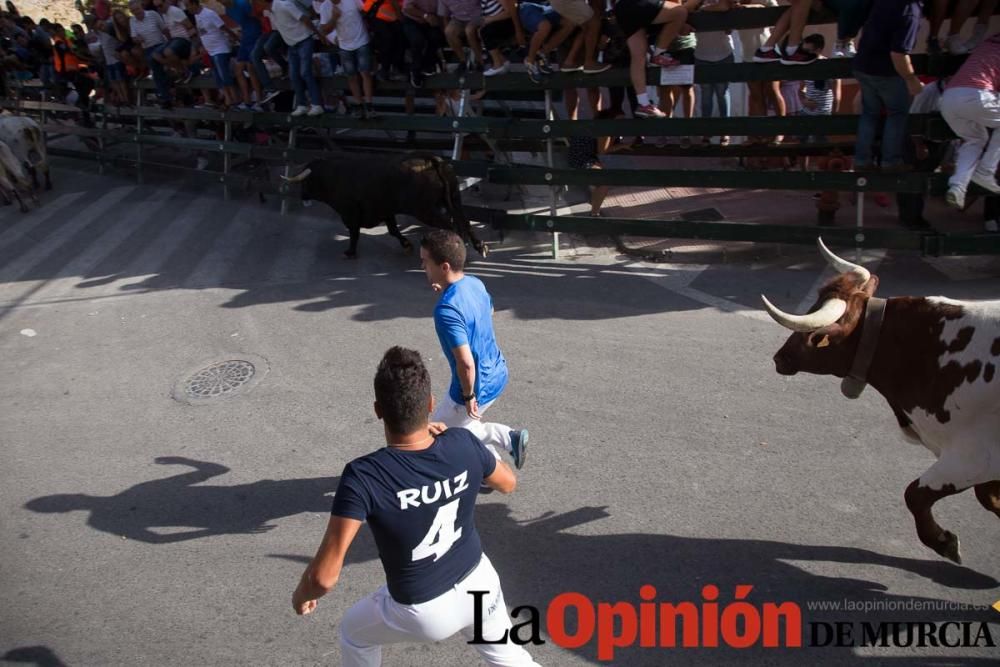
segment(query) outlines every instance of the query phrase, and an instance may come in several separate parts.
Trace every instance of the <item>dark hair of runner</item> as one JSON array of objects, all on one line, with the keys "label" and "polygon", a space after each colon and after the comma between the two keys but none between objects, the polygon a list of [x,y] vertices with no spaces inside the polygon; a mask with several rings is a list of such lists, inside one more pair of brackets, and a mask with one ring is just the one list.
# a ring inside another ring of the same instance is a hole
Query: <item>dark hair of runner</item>
[{"label": "dark hair of runner", "polygon": [[431,384],[429,374],[418,351],[394,346],[385,353],[378,367],[374,381],[375,396],[382,413],[382,418],[390,432],[397,434],[407,434],[412,433],[426,426],[431,394]]},{"label": "dark hair of runner", "polygon": [[439,265],[445,262],[449,263],[452,271],[463,271],[466,258],[466,250],[464,242],[458,234],[447,230],[434,230],[425,235],[420,244],[428,253],[435,263]]}]

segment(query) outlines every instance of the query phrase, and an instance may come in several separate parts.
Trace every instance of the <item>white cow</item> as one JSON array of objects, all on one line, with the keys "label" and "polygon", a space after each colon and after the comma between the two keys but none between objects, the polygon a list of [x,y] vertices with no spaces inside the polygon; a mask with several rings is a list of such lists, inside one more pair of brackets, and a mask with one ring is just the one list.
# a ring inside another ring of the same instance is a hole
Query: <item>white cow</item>
[{"label": "white cow", "polygon": [[32,119],[24,116],[8,115],[1,115],[0,120],[0,142],[6,143],[30,175],[33,186],[38,189],[37,173],[40,169],[44,173],[46,191],[52,188],[44,134],[38,124]]}]

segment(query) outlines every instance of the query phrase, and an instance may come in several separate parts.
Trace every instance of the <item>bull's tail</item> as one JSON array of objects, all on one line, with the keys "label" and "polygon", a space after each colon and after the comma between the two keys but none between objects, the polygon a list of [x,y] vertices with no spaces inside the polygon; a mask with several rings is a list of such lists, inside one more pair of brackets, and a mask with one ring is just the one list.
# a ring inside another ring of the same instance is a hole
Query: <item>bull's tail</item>
[{"label": "bull's tail", "polygon": [[481,256],[486,257],[488,252],[488,246],[476,237],[469,221],[466,217],[461,203],[459,187],[453,171],[447,169],[448,164],[442,157],[434,155],[430,157],[431,163],[443,185],[446,205],[455,231],[464,238],[470,241]]}]

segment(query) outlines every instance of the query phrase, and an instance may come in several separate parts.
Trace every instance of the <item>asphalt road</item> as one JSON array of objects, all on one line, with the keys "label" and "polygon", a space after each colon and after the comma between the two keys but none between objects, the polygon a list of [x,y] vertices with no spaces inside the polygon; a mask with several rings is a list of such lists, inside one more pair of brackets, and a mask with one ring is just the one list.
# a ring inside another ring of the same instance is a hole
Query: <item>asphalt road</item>
[{"label": "asphalt road", "polygon": [[[222,200],[219,190],[172,183],[155,187],[63,163],[41,208],[23,216],[8,206],[0,214],[0,661],[47,665],[338,665],[337,625],[347,607],[384,582],[373,541],[365,529],[352,550],[341,583],[310,618],[295,617],[289,596],[322,534],[338,477],[346,461],[382,445],[382,429],[372,413],[371,379],[382,351],[396,343],[418,348],[428,359],[439,391],[449,378],[430,320],[434,299],[415,258],[379,229],[364,235],[357,262],[340,258],[347,239],[320,207],[280,217],[274,204]],[[987,608],[1000,597],[1000,522],[967,493],[939,503],[937,519],[962,538],[964,566],[944,561],[918,543],[901,494],[932,461],[931,453],[903,442],[885,401],[870,389],[857,402],[842,398],[835,378],[777,376],[770,358],[787,335],[758,308],[762,291],[790,311],[805,305],[826,273],[812,248],[769,249],[740,263],[644,265],[603,247],[571,246],[559,261],[548,258],[546,237],[514,236],[472,267],[494,294],[498,336],[511,368],[511,384],[489,417],[532,430],[532,452],[514,496],[481,496],[476,516],[486,550],[500,572],[508,605],[546,607],[560,592],[577,591],[596,601],[639,603],[639,587],[653,584],[659,602],[702,602],[702,586],[718,585],[722,609],[733,602],[737,584],[752,585],[751,605],[792,601],[801,607],[806,642],[813,622],[983,621],[1000,643],[1000,614]],[[614,665],[754,664],[997,664],[998,648],[622,648]],[[1000,259],[927,260],[906,254],[874,253],[865,259],[880,277],[883,295],[934,293],[960,298],[997,298]],[[256,363],[252,390],[196,405],[174,400],[175,386],[207,365],[237,358]],[[456,637],[436,645],[389,647],[386,665],[478,665],[473,648]],[[599,665],[596,641],[568,650],[548,642],[529,649],[541,665]],[[882,605],[869,613],[810,609],[811,603],[848,599]]]}]

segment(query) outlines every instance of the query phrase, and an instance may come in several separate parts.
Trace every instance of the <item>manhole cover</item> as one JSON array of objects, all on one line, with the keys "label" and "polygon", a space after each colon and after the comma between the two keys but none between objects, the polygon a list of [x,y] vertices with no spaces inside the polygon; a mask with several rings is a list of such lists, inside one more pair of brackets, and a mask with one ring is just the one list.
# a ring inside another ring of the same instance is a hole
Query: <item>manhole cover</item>
[{"label": "manhole cover", "polygon": [[229,360],[215,364],[199,371],[186,382],[185,393],[188,397],[197,399],[212,398],[233,393],[251,380],[255,372],[255,368],[252,363],[242,360]]},{"label": "manhole cover", "polygon": [[230,359],[205,365],[193,372],[185,374],[174,387],[173,396],[176,400],[195,404],[233,396],[247,392],[261,379],[268,369],[266,360],[255,357],[251,359]]}]

